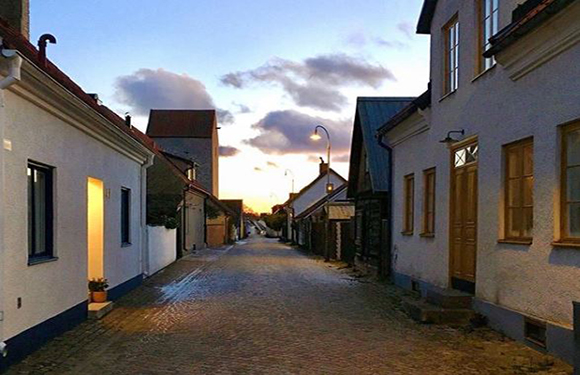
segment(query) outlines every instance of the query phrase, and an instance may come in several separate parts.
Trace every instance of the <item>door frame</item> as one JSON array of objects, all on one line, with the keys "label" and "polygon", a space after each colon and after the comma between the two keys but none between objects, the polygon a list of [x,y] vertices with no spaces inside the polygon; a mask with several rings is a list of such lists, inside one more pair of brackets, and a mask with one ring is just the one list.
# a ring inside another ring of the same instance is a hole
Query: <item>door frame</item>
[{"label": "door frame", "polygon": [[[454,268],[453,251],[453,228],[454,200],[453,187],[455,183],[454,179],[455,159],[455,151],[461,148],[475,144],[479,146],[479,142],[477,134],[468,137],[449,146],[449,186],[448,191],[449,197],[448,232],[448,254],[449,258],[448,263],[448,284],[451,289],[458,289],[453,287],[453,281],[454,277],[453,272]],[[477,260],[479,237],[478,235],[479,215],[477,215],[476,232],[476,247],[475,260],[476,262],[474,274],[473,291],[471,294],[475,294],[475,288],[477,276]],[[477,185],[478,189],[477,200],[477,211],[479,208],[479,156],[476,162],[478,166]]]}]

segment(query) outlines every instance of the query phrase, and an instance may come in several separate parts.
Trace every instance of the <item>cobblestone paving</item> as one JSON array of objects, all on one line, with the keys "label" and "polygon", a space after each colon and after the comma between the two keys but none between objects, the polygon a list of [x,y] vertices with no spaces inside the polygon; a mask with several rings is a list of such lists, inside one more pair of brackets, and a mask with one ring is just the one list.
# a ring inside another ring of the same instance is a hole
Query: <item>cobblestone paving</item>
[{"label": "cobblestone paving", "polygon": [[50,343],[22,363],[12,368],[10,374],[313,374],[567,374],[572,369],[559,361],[536,352],[486,329],[469,330],[416,324],[400,310],[401,291],[391,286],[358,280],[347,273],[271,240],[255,238],[228,251],[222,250],[183,259],[149,280],[141,287],[118,302],[115,310],[101,321],[86,323]]}]

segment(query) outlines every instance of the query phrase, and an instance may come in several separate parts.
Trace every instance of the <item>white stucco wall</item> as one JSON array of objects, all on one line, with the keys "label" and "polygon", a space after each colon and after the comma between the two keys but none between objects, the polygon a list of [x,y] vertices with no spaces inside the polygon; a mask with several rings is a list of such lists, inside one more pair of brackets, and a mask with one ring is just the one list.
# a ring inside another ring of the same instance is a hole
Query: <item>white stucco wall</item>
[{"label": "white stucco wall", "polygon": [[[433,21],[431,46],[433,91],[432,110],[427,112],[431,129],[394,147],[394,223],[393,238],[395,271],[441,286],[448,286],[448,268],[449,150],[439,142],[449,130],[465,129],[467,137],[477,135],[479,142],[479,194],[476,296],[481,299],[519,312],[569,327],[572,322],[572,300],[580,300],[580,253],[578,249],[553,247],[551,243],[557,238],[559,187],[560,150],[558,126],[580,118],[580,48],[578,44],[516,81],[511,80],[503,65],[498,65],[475,80],[475,29],[469,25],[475,24],[473,2],[447,0],[440,1]],[[502,236],[503,145],[526,138],[534,136],[534,225],[533,244],[528,246],[497,243]],[[458,11],[461,28],[460,61],[460,84],[457,92],[443,99],[442,85],[441,27]],[[437,166],[436,197],[436,235],[434,239],[419,238],[422,203],[422,169]],[[411,237],[401,236],[402,192],[403,175],[415,172],[415,234]],[[514,2],[501,2],[501,28],[509,22]],[[574,4],[563,13],[579,12],[580,4]],[[388,136],[390,143],[397,138],[398,129]],[[399,127],[409,126],[414,120],[409,119]]]},{"label": "white stucco wall", "polygon": [[[5,208],[5,238],[6,260],[3,265],[5,278],[2,287],[5,299],[4,312],[4,338],[7,339],[86,300],[87,295],[87,180],[89,176],[103,180],[107,195],[105,202],[105,226],[104,247],[105,276],[109,279],[111,288],[141,274],[141,246],[143,229],[141,225],[141,167],[140,163],[123,155],[28,100],[9,91],[6,94],[6,121],[5,138],[12,141],[12,151],[4,152],[6,177],[5,184],[6,203]],[[28,266],[27,226],[27,164],[30,159],[54,167],[54,201],[55,205],[54,232],[54,255],[59,258],[52,262]],[[120,218],[121,187],[131,189],[131,246],[121,247]],[[22,298],[22,308],[17,308],[17,298]],[[60,113],[57,109],[52,108],[53,113]]]},{"label": "white stucco wall", "polygon": [[[299,197],[293,202],[294,213],[296,217],[297,216],[313,204],[319,200],[326,195],[326,189],[327,179],[326,177],[319,180]],[[330,181],[334,186],[336,188],[343,184],[345,182],[334,174],[331,174]]]},{"label": "white stucco wall", "polygon": [[149,249],[148,253],[149,257],[149,270],[148,275],[152,275],[176,261],[177,249],[176,250],[177,242],[177,231],[174,229],[168,229],[161,226],[157,227],[147,226],[148,238],[148,243]]}]

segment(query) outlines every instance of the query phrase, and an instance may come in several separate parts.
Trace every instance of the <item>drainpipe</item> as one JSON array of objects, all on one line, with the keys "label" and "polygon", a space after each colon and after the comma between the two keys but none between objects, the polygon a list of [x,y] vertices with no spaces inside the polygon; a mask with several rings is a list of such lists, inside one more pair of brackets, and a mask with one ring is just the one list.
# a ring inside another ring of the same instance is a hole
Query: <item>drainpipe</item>
[{"label": "drainpipe", "polygon": [[378,133],[377,138],[378,144],[387,151],[388,155],[388,201],[387,214],[388,226],[387,241],[388,255],[385,260],[386,264],[383,266],[388,270],[389,274],[389,278],[393,278],[392,261],[392,257],[393,251],[392,247],[393,219],[393,214],[392,209],[393,205],[392,182],[392,171],[393,167],[392,154],[393,156],[392,148],[385,143],[383,139],[383,135],[379,134]]},{"label": "drainpipe", "polygon": [[4,341],[4,332],[3,328],[4,314],[3,310],[4,302],[4,292],[3,288],[5,248],[4,234],[5,202],[5,189],[4,176],[5,154],[10,148],[9,144],[4,144],[4,135],[6,124],[5,101],[4,90],[17,83],[21,80],[21,68],[23,60],[15,50],[2,49],[1,45],[2,41],[0,37],[0,57],[9,63],[7,76],[0,81],[0,143],[2,144],[0,150],[0,214],[0,243],[0,362],[2,362],[2,358],[7,356],[8,349]]},{"label": "drainpipe", "polygon": [[141,253],[141,269],[142,273],[145,277],[149,276],[150,271],[149,256],[149,240],[148,235],[149,229],[147,225],[147,169],[153,165],[155,156],[151,154],[141,166],[140,180],[141,202],[141,226],[142,230]]}]

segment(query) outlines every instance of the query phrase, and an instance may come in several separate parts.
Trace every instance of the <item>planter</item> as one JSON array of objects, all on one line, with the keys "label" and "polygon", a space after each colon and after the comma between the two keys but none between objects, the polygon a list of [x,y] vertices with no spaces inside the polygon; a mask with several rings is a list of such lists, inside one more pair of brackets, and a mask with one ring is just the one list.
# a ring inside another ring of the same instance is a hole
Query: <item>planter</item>
[{"label": "planter", "polygon": [[103,303],[107,301],[107,291],[94,291],[96,292],[91,292],[91,298],[92,302],[99,303]]}]

